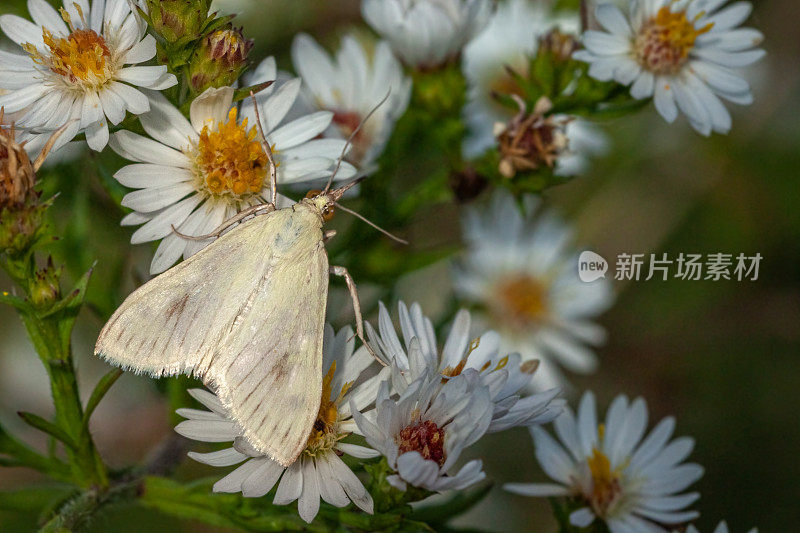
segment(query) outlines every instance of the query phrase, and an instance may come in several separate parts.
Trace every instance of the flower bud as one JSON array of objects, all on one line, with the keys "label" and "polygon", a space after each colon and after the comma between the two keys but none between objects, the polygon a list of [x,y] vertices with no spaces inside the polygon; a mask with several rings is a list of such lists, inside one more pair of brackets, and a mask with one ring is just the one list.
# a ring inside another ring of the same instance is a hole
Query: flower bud
[{"label": "flower bud", "polygon": [[48,261],[45,268],[36,271],[34,278],[30,281],[29,292],[31,302],[38,308],[46,308],[57,301],[60,296],[60,278],[64,267],[55,268],[53,264],[52,257],[48,257]]},{"label": "flower bud", "polygon": [[497,123],[495,130],[500,158],[498,169],[501,175],[507,178],[512,178],[519,172],[534,171],[544,166],[553,169],[559,156],[568,149],[568,140],[564,132],[565,127],[568,121],[545,115],[552,106],[548,98],[542,97],[537,102],[533,113],[528,115],[522,104],[520,112],[507,124]]},{"label": "flower bud", "polygon": [[485,190],[488,185],[487,179],[472,168],[468,167],[463,170],[451,173],[450,178],[450,186],[458,203],[466,203],[471,201],[480,195]]},{"label": "flower bud", "polygon": [[538,53],[550,55],[555,61],[564,62],[570,60],[573,54],[578,48],[578,43],[576,39],[573,35],[561,32],[558,28],[554,28],[544,35],[539,38]]},{"label": "flower bud", "polygon": [[39,194],[34,189],[36,173],[43,163],[57,139],[63,132],[67,125],[52,135],[40,152],[35,161],[31,162],[25,148],[25,142],[17,142],[14,127],[4,125],[4,113],[0,107],[0,253],[19,254],[30,248],[41,237],[45,210],[49,207],[50,202],[39,203]]},{"label": "flower bud", "polygon": [[184,37],[194,38],[200,34],[208,18],[211,0],[145,0],[146,11],[148,12],[153,29],[169,43],[174,43]]},{"label": "flower bud", "polygon": [[190,82],[193,92],[198,94],[211,87],[220,87],[232,85],[240,76],[246,66],[248,56],[253,46],[253,41],[245,38],[240,28],[225,28],[213,32],[202,40],[192,59],[189,69]]}]

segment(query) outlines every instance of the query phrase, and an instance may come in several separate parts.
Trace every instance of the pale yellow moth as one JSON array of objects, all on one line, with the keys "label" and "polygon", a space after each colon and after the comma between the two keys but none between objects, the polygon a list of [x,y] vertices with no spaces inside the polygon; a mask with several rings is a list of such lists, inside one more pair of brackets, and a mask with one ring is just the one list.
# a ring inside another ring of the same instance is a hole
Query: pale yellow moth
[{"label": "pale yellow moth", "polygon": [[355,285],[344,267],[329,267],[323,230],[324,219],[352,183],[336,190],[326,190],[311,198],[306,198],[290,207],[276,210],[275,166],[270,153],[272,201],[242,212],[225,225],[246,220],[193,256],[140,287],[127,298],[101,330],[94,353],[120,367],[157,377],[191,373],[213,388],[252,445],[285,467],[294,462],[305,446],[319,408],[322,386],[322,348],[329,272],[344,277],[353,297],[357,333],[363,339],[363,328]]}]

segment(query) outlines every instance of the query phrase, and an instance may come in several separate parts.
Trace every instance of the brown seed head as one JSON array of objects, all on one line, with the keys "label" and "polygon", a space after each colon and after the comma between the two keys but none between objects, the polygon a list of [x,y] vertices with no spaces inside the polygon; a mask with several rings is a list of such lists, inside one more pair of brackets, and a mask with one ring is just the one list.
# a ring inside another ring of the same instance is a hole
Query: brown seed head
[{"label": "brown seed head", "polygon": [[21,207],[33,192],[33,188],[35,181],[35,173],[34,168],[24,148],[24,143],[17,143],[15,137],[16,133],[13,125],[7,126],[3,123],[4,115],[0,109],[0,210],[8,208],[13,209]]},{"label": "brown seed head", "polygon": [[512,178],[520,171],[534,171],[543,166],[553,168],[559,156],[568,149],[568,141],[563,131],[567,121],[555,119],[544,114],[552,107],[549,101],[543,96],[536,104],[533,112],[529,115],[522,104],[520,111],[509,123],[496,125],[496,135],[501,159],[497,170],[506,178]]}]

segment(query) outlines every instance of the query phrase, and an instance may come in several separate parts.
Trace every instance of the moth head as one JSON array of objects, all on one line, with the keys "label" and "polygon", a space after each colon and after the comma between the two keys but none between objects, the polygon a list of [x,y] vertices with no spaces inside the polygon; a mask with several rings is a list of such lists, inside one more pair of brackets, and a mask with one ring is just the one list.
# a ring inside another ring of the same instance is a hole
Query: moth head
[{"label": "moth head", "polygon": [[342,198],[345,192],[361,181],[361,178],[348,183],[345,185],[336,189],[322,191],[316,190],[309,191],[305,198],[311,201],[320,212],[323,218],[326,222],[332,219],[335,213],[335,209],[338,201]]}]

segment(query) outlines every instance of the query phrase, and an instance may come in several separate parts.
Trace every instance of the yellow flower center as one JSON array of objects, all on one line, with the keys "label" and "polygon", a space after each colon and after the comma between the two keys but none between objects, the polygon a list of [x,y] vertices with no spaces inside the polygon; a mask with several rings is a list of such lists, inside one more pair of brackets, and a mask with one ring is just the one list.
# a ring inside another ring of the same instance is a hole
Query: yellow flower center
[{"label": "yellow flower center", "polygon": [[261,192],[269,167],[268,158],[257,135],[257,127],[248,129],[248,121],[246,117],[240,124],[237,120],[237,110],[233,107],[229,112],[227,122],[217,124],[215,128],[204,126],[197,147],[196,163],[200,182],[198,188],[212,196],[225,196],[239,199]]},{"label": "yellow flower center", "polygon": [[[609,458],[596,447],[594,447],[592,456],[587,459],[588,466],[591,474],[592,480],[591,492],[588,496],[589,502],[596,514],[601,517],[606,516],[608,509],[617,502],[621,493],[620,474],[618,470],[612,470]],[[604,425],[601,424],[598,429],[601,443],[604,435]]]},{"label": "yellow flower center", "polygon": [[669,6],[664,6],[648,21],[643,25],[634,42],[634,56],[638,63],[644,68],[656,74],[668,74],[676,72],[688,59],[689,54],[694,46],[697,37],[711,30],[713,23],[707,24],[699,29],[695,27],[695,22],[703,14],[698,14],[693,21],[689,20],[684,11],[672,12]]},{"label": "yellow flower center", "polygon": [[[49,50],[49,54],[41,54],[31,43],[27,43],[22,46],[32,57],[36,63],[47,67],[53,72],[59,75],[67,82],[87,88],[97,88],[102,86],[112,79],[112,69],[111,52],[104,38],[91,29],[76,29],[71,22],[70,16],[65,10],[61,9],[62,17],[71,29],[71,33],[65,38],[56,37],[47,29],[43,28],[43,41]],[[83,19],[83,14],[78,6],[78,11]]]},{"label": "yellow flower center", "polygon": [[500,281],[495,288],[496,292],[493,304],[494,310],[499,319],[509,321],[512,326],[526,327],[542,321],[547,313],[547,295],[546,288],[538,279],[525,275],[519,275]]},{"label": "yellow flower center", "polygon": [[336,368],[335,360],[323,380],[321,400],[317,418],[312,428],[304,453],[312,457],[330,451],[338,441],[347,435],[339,432],[338,404],[349,388],[349,384],[345,384],[336,399],[331,400],[332,392],[332,382]]}]

